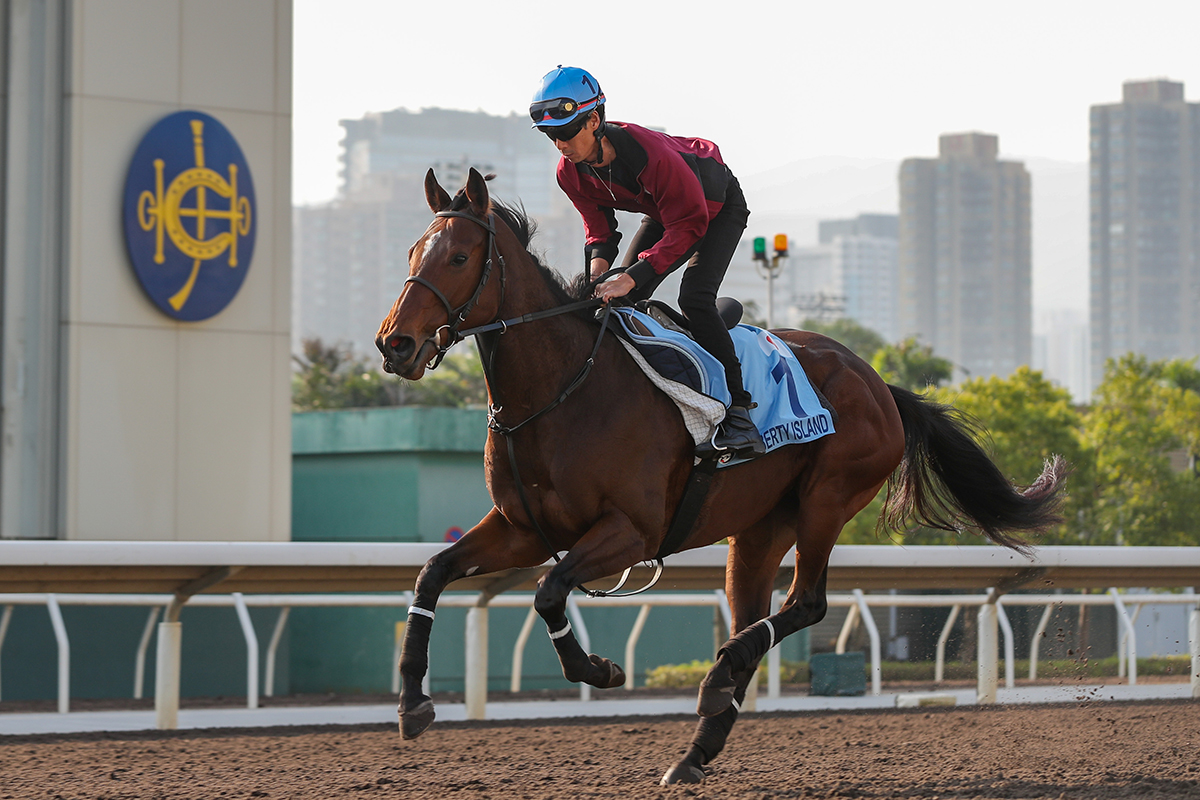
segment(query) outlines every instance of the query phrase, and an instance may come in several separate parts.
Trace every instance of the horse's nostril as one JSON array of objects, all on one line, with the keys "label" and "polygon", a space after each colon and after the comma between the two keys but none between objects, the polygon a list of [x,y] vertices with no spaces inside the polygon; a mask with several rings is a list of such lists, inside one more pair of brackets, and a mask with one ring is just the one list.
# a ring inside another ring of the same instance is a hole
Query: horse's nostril
[{"label": "horse's nostril", "polygon": [[393,348],[399,348],[401,341],[400,337],[395,337],[389,342],[389,346]]}]

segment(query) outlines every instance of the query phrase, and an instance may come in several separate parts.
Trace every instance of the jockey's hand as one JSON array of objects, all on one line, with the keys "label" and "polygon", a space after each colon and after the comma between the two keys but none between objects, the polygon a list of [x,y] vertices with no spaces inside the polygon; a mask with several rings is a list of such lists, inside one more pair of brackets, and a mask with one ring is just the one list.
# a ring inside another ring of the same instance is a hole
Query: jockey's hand
[{"label": "jockey's hand", "polygon": [[595,293],[597,297],[607,302],[613,299],[625,296],[636,287],[636,283],[633,278],[626,274],[622,273],[613,277],[606,281],[596,288]]}]

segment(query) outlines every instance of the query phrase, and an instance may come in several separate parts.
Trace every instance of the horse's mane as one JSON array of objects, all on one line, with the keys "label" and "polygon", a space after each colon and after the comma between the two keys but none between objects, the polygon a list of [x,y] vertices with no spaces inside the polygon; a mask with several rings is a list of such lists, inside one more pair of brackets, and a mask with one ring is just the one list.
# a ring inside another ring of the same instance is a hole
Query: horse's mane
[{"label": "horse's mane", "polygon": [[[529,216],[521,203],[510,204],[491,198],[490,209],[515,235],[560,304],[566,304],[581,299],[582,292],[587,283],[586,275],[582,273],[569,282],[556,270],[545,264],[540,256],[530,249],[532,240],[537,232],[537,225]],[[464,191],[460,191],[453,199],[449,210],[460,211],[466,208],[469,202]]]}]

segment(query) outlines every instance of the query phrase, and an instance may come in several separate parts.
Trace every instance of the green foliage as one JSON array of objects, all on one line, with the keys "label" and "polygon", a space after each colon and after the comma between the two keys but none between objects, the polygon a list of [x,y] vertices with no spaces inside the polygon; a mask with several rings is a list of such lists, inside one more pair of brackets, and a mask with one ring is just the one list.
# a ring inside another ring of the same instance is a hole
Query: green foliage
[{"label": "green foliage", "polygon": [[1105,378],[1096,393],[1095,403],[1086,419],[1085,436],[1095,455],[1095,524],[1098,542],[1135,545],[1200,545],[1200,484],[1194,468],[1178,471],[1172,466],[1171,453],[1177,453],[1193,463],[1200,447],[1200,375],[1191,361],[1149,362],[1146,358],[1130,354],[1107,364]]},{"label": "green foliage", "polygon": [[333,345],[326,345],[319,339],[304,339],[302,343],[302,354],[292,356],[295,367],[292,379],[292,402],[294,411],[325,410],[356,407],[371,407],[399,405],[396,385],[385,381],[384,375],[364,359],[355,358],[350,349]]},{"label": "green foliage", "polygon": [[948,360],[935,355],[931,346],[921,344],[914,338],[909,338],[897,344],[885,346],[876,352],[871,359],[871,365],[887,383],[920,392],[929,387],[935,387],[949,381],[953,372],[953,364]]},{"label": "green foliage", "polygon": [[876,332],[861,325],[852,319],[844,318],[826,322],[814,319],[805,319],[800,326],[805,330],[820,333],[837,341],[851,350],[862,359],[870,363],[875,354],[886,346],[885,340]]},{"label": "green foliage", "polygon": [[[1090,526],[1079,524],[1090,519],[1093,497],[1088,487],[1094,482],[1093,454],[1083,440],[1082,416],[1072,403],[1069,392],[1050,383],[1041,373],[1022,366],[1006,378],[973,378],[956,387],[939,389],[932,394],[933,399],[953,406],[980,424],[978,443],[987,450],[1003,474],[1018,485],[1029,485],[1041,474],[1045,460],[1054,453],[1063,456],[1074,470],[1069,486],[1072,490],[1063,512],[1067,522],[1036,538],[1039,544],[1073,544],[1098,543],[1089,540]],[[934,544],[931,537],[954,537],[943,532],[931,532],[929,537],[922,533],[920,544]]]},{"label": "green foliage", "polygon": [[302,340],[302,353],[293,357],[295,368],[292,379],[293,411],[305,411],[406,405],[457,406],[483,405],[487,402],[486,385],[479,360],[472,347],[464,347],[463,352],[449,354],[436,371],[427,372],[419,382],[406,381],[383,373],[373,359],[357,358],[349,348],[325,344],[319,339]]},{"label": "green foliage", "polygon": [[[1118,657],[1112,656],[1103,659],[1043,660],[1038,661],[1038,679],[1049,683],[1068,679],[1117,677],[1118,673]],[[694,661],[687,664],[663,665],[647,671],[646,686],[650,688],[697,688],[713,661]],[[912,682],[933,683],[935,662],[905,662],[881,661],[881,680],[889,683]],[[1176,676],[1186,680],[1190,669],[1190,655],[1138,658],[1137,669],[1139,676]],[[807,662],[782,661],[780,668],[781,684],[802,684],[811,681]],[[973,662],[946,661],[943,670],[943,680],[951,681],[976,680],[977,664]],[[1014,673],[1019,676],[1028,676],[1029,660],[1017,659],[1014,663]],[[767,670],[761,667],[758,675],[760,687],[766,684]]]},{"label": "green foliage", "polygon": [[742,303],[743,307],[743,314],[741,322],[748,325],[765,329],[768,327],[766,321],[765,314],[756,301],[750,300]]}]

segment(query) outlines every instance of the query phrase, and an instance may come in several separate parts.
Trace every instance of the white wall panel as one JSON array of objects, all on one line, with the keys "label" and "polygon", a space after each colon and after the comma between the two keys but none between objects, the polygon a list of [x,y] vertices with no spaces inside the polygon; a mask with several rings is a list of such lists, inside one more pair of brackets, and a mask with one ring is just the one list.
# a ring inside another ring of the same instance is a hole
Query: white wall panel
[{"label": "white wall panel", "polygon": [[180,98],[180,38],[181,0],[87,0],[74,5],[74,25],[82,39],[73,72],[76,77],[73,92],[85,95],[162,102],[176,104]]},{"label": "white wall panel", "polygon": [[199,330],[188,327],[179,332],[178,448],[176,465],[178,502],[176,524],[180,540],[239,540],[267,538],[270,521],[273,402],[272,336]]},{"label": "white wall panel", "polygon": [[77,495],[68,524],[75,539],[176,539],[175,521],[177,428],[177,376],[179,367],[175,333],[158,330],[106,325],[86,325],[76,329],[73,377],[77,387],[76,422],[72,435],[77,450],[74,482]]},{"label": "white wall panel", "polygon": [[274,0],[183,0],[181,101],[185,107],[228,109],[274,113],[276,104],[276,12]]}]

